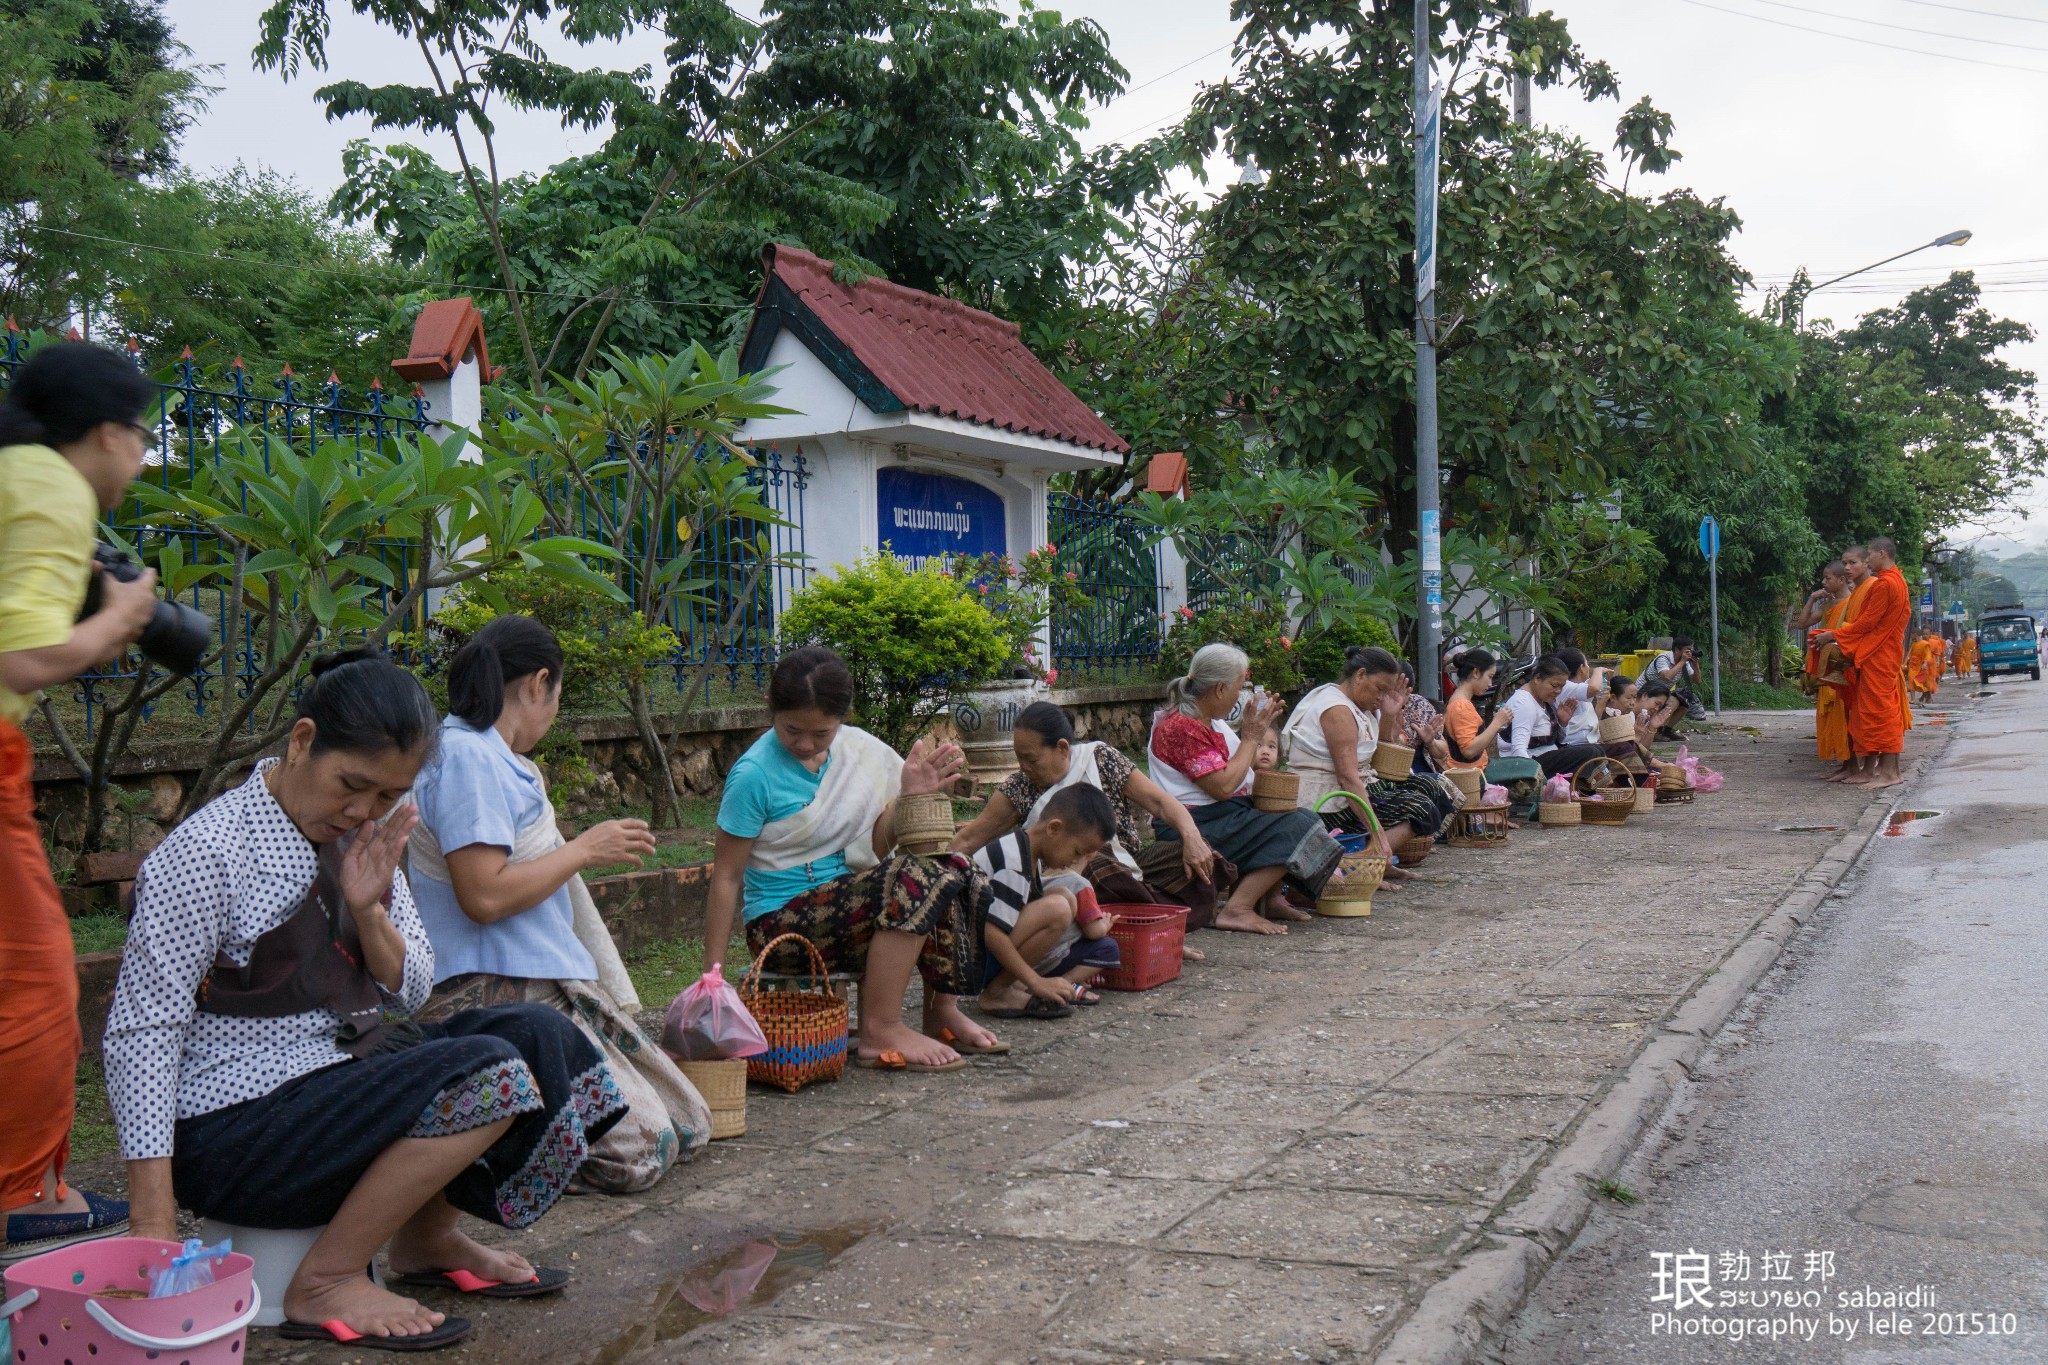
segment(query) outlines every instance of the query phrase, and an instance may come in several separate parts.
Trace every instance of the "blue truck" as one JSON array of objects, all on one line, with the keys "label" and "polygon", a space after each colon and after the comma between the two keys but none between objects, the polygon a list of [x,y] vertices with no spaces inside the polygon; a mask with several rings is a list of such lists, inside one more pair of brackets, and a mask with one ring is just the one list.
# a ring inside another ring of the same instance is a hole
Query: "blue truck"
[{"label": "blue truck", "polygon": [[2015,605],[1988,608],[1979,615],[1978,630],[1980,683],[1988,683],[1994,674],[2025,672],[2036,682],[2041,676],[2038,638],[2035,619],[2024,607]]}]

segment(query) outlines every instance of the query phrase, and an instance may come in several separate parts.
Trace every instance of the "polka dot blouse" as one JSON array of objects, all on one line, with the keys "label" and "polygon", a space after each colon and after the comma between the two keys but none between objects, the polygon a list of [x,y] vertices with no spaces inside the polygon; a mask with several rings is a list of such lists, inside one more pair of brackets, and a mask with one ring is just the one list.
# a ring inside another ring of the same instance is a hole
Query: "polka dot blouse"
[{"label": "polka dot blouse", "polygon": [[[298,909],[317,872],[316,851],[272,797],[263,775],[276,760],[266,760],[246,783],[209,803],[176,828],[143,864],[127,943],[104,1042],[107,1083],[125,1160],[172,1156],[175,1122],[265,1095],[294,1078],[349,1059],[334,1042],[341,1020],[331,1009],[278,1018],[242,1018],[198,1013],[196,991],[220,952],[246,966],[257,938],[282,924]],[[418,1009],[432,990],[434,958],[402,872],[395,873],[389,916],[408,944],[399,995],[407,1008]]]}]

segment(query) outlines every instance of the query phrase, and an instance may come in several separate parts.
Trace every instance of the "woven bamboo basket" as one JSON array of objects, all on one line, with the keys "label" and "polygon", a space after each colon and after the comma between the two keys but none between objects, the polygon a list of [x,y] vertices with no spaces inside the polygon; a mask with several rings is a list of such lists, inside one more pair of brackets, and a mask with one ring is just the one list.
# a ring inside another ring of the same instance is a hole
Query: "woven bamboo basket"
[{"label": "woven bamboo basket", "polygon": [[1687,785],[1685,772],[1683,768],[1676,764],[1659,761],[1656,765],[1660,776],[1660,785],[1667,784],[1673,784],[1681,786]]},{"label": "woven bamboo basket", "polygon": [[1446,774],[1465,796],[1465,806],[1469,808],[1478,804],[1483,797],[1485,778],[1483,769],[1473,768],[1449,768]]},{"label": "woven bamboo basket", "polygon": [[[812,942],[800,934],[784,934],[766,943],[752,965],[753,976],[739,988],[742,1000],[761,1028],[769,1049],[746,1060],[748,1079],[793,1093],[812,1082],[835,1080],[843,1074],[848,1052],[848,1007],[846,1001],[833,993],[825,961]],[[811,960],[814,975],[803,990],[779,991],[750,990],[761,978],[769,955],[781,944],[792,940],[803,945]]]},{"label": "woven bamboo basket", "polygon": [[[1604,757],[1589,760],[1574,773],[1573,789],[1583,797],[1579,803],[1583,823],[1610,826],[1623,826],[1636,808],[1634,797],[1636,786],[1635,777],[1619,762]],[[1603,783],[1613,783],[1611,787],[1603,790]],[[1621,782],[1612,781],[1617,774]]]},{"label": "woven bamboo basket", "polygon": [[1498,848],[1508,843],[1509,806],[1505,803],[1493,805],[1469,805],[1455,814],[1450,822],[1447,843],[1457,847]]},{"label": "woven bamboo basket", "polygon": [[1393,847],[1393,851],[1401,866],[1411,868],[1420,865],[1428,856],[1435,846],[1435,839],[1429,836],[1411,835]]},{"label": "woven bamboo basket", "polygon": [[1343,875],[1328,882],[1316,904],[1316,914],[1327,917],[1369,917],[1372,913],[1372,898],[1382,883],[1389,864],[1387,858],[1369,851],[1346,855],[1340,860],[1339,869]]},{"label": "woven bamboo basket", "polygon": [[1298,774],[1282,771],[1265,771],[1254,774],[1252,790],[1253,805],[1260,810],[1270,812],[1286,812],[1296,808],[1299,796],[1300,778]]},{"label": "woven bamboo basket", "polygon": [[1563,827],[1580,825],[1582,821],[1578,800],[1567,802],[1539,802],[1537,809],[1539,823],[1546,827]]},{"label": "woven bamboo basket", "polygon": [[940,848],[950,844],[955,832],[951,794],[939,792],[899,797],[896,805],[895,830],[897,846],[907,851],[924,853],[935,841]]},{"label": "woven bamboo basket", "polygon": [[1635,787],[1633,799],[1633,813],[1639,815],[1651,812],[1657,803],[1658,795],[1658,786],[1646,784]]},{"label": "woven bamboo basket", "polygon": [[1601,744],[1619,743],[1632,740],[1635,735],[1635,724],[1633,716],[1623,715],[1601,718],[1598,727],[1598,739]]},{"label": "woven bamboo basket", "polygon": [[1666,780],[1660,782],[1655,790],[1655,799],[1658,804],[1674,804],[1689,803],[1694,799],[1695,791],[1693,787],[1682,782],[1673,782]]},{"label": "woven bamboo basket", "polygon": [[712,1118],[711,1141],[743,1136],[746,1131],[746,1091],[748,1064],[744,1058],[692,1061],[678,1060],[676,1064],[708,1104]]},{"label": "woven bamboo basket", "polygon": [[1374,752],[1372,764],[1375,775],[1382,780],[1398,782],[1407,780],[1413,773],[1414,749],[1386,742],[1380,742]]}]

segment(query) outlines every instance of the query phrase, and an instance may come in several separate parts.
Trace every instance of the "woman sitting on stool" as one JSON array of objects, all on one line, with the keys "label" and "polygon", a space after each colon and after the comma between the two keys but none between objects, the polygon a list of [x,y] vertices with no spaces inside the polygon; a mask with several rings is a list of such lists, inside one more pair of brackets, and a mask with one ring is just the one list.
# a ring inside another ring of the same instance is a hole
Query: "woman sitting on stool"
[{"label": "woman sitting on stool", "polygon": [[474,1010],[425,1026],[406,1017],[429,996],[435,961],[398,864],[417,813],[403,808],[381,826],[432,751],[438,720],[420,682],[374,651],[354,651],[315,662],[283,759],[265,759],[250,778],[183,821],[144,863],[104,1047],[109,1094],[129,1171],[134,1235],[175,1241],[177,1204],[227,1223],[284,1230],[325,1225],[285,1292],[285,1337],[402,1350],[432,1349],[463,1339],[471,1327],[373,1284],[364,1269],[388,1240],[391,1270],[401,1278],[505,1298],[560,1290],[568,1274],[538,1270],[514,1252],[482,1247],[458,1229],[458,1210],[510,1229],[530,1226],[560,1197],[596,1142],[627,1108],[600,1054],[569,1021],[541,1004]]}]

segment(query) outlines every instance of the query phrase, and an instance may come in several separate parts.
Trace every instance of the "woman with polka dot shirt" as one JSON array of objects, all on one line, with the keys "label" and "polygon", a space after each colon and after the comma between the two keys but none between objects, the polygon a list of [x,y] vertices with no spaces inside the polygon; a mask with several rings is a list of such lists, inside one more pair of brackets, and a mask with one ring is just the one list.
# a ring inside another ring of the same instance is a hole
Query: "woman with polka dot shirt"
[{"label": "woman with polka dot shirt", "polygon": [[374,651],[354,651],[315,662],[285,753],[181,823],[144,863],[104,1048],[109,1094],[129,1171],[133,1233],[174,1239],[176,1207],[245,1227],[324,1228],[286,1289],[284,1336],[409,1351],[453,1344],[470,1326],[373,1284],[364,1269],[383,1246],[398,1277],[502,1298],[558,1291],[569,1277],[475,1242],[458,1230],[458,1210],[513,1229],[530,1225],[560,1197],[595,1142],[626,1110],[598,1050],[564,1017],[539,1004],[472,1010],[426,1026],[409,1018],[431,991],[435,958],[398,864],[418,813],[394,808],[432,752],[439,721],[419,681]]}]

